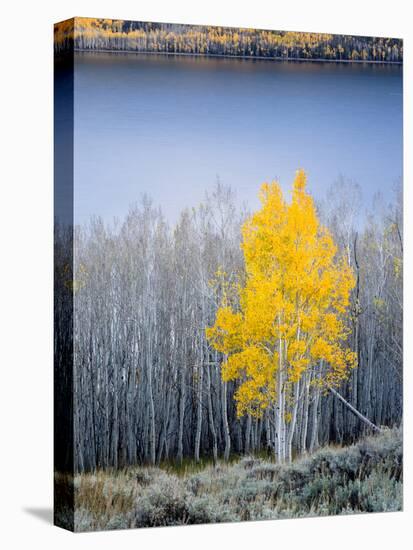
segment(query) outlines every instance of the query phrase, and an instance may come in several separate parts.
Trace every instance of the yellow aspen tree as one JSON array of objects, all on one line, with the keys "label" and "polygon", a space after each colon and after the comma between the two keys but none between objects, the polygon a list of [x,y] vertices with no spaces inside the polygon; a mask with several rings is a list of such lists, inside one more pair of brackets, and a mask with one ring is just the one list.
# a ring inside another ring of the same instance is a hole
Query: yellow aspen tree
[{"label": "yellow aspen tree", "polygon": [[225,290],[213,326],[206,329],[206,335],[210,345],[224,355],[221,373],[224,381],[237,381],[236,399],[238,417],[248,414],[258,418],[269,407],[275,434],[274,451],[279,461],[291,460],[293,439],[296,428],[301,383],[304,373],[311,373],[319,385],[326,387],[335,387],[346,377],[356,361],[355,354],[345,345],[349,332],[346,322],[350,295],[356,281],[346,259],[338,254],[337,248],[328,229],[320,224],[312,197],[306,191],[306,176],[303,170],[297,172],[293,186],[291,203],[286,202],[278,182],[264,183],[260,190],[261,209],[254,213],[242,226],[242,248],[245,264],[243,279],[232,293]]}]

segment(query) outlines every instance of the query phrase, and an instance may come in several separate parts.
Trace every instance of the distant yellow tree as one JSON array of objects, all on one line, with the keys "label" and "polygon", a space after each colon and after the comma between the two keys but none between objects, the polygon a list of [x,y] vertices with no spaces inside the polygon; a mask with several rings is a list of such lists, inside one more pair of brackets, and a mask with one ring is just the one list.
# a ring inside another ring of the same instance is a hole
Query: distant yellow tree
[{"label": "distant yellow tree", "polygon": [[279,460],[291,459],[291,447],[296,423],[302,375],[310,369],[318,369],[317,382],[333,388],[341,382],[355,364],[356,356],[345,344],[348,334],[346,319],[350,294],[355,282],[351,269],[344,258],[338,256],[337,248],[329,231],[320,224],[312,197],[306,191],[306,177],[304,171],[298,171],[293,186],[291,204],[285,201],[278,183],[263,184],[260,191],[261,209],[253,214],[242,227],[242,246],[245,262],[245,278],[231,293],[226,285],[213,327],[206,328],[206,336],[211,346],[224,354],[225,359],[222,366],[223,381],[237,380],[236,396],[238,416],[249,414],[259,418],[268,407],[274,412],[273,420],[276,437],[274,448]]}]

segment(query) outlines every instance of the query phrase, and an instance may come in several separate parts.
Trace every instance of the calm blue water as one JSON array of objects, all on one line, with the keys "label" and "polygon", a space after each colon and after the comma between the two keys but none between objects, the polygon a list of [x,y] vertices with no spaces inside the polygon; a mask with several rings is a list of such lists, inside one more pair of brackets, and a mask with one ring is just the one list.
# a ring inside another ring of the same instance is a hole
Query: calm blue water
[{"label": "calm blue water", "polygon": [[392,186],[402,175],[402,70],[401,66],[321,63],[164,56],[133,54],[77,53],[75,66],[75,220],[82,223],[92,214],[102,215],[109,222],[113,216],[123,217],[130,205],[147,192],[161,207],[168,219],[174,222],[184,207],[197,205],[218,178],[236,189],[238,200],[247,202],[251,208],[258,206],[257,191],[263,181],[279,178],[284,189],[288,189],[298,168],[303,167],[309,175],[309,188],[316,198],[322,198],[327,188],[341,175],[358,182],[362,186],[364,203],[369,204],[374,194],[379,191],[390,200]]}]

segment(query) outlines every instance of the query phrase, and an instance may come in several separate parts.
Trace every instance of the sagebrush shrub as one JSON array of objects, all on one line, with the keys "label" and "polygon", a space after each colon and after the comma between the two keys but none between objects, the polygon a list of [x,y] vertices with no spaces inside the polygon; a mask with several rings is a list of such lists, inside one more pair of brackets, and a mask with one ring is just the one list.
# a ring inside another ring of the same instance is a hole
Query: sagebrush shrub
[{"label": "sagebrush shrub", "polygon": [[210,523],[246,520],[256,520],[402,510],[402,488],[403,464],[401,430],[389,430],[378,436],[370,437],[346,448],[331,447],[321,449],[314,454],[283,465],[248,456],[235,463],[207,467],[200,471],[176,475],[161,468],[147,467],[136,467],[116,472],[100,472],[76,476],[74,482],[76,506],[75,527],[78,531],[104,529]]}]

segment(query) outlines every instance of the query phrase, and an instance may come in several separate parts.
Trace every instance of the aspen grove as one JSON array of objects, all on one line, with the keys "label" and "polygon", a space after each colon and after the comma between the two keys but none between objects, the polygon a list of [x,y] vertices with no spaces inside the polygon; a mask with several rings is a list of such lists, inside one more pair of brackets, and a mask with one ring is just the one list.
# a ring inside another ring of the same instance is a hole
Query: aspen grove
[{"label": "aspen grove", "polygon": [[[64,319],[68,295],[73,299],[74,427],[75,471],[141,464],[228,459],[234,455],[264,453],[281,463],[330,443],[350,443],[371,432],[402,424],[402,220],[401,193],[396,192],[393,205],[381,206],[378,201],[373,214],[365,215],[362,225],[355,222],[358,187],[344,180],[324,203],[316,204],[307,189],[305,173],[299,170],[294,181],[291,200],[285,199],[277,182],[261,185],[261,208],[251,213],[237,207],[233,191],[219,183],[199,207],[185,210],[173,228],[147,197],[121,221],[108,225],[98,218],[74,229],[74,235],[58,226],[56,232],[56,317]],[[56,346],[64,363],[69,336],[63,325],[57,327]],[[74,273],[68,272],[65,250],[74,249]]]}]

